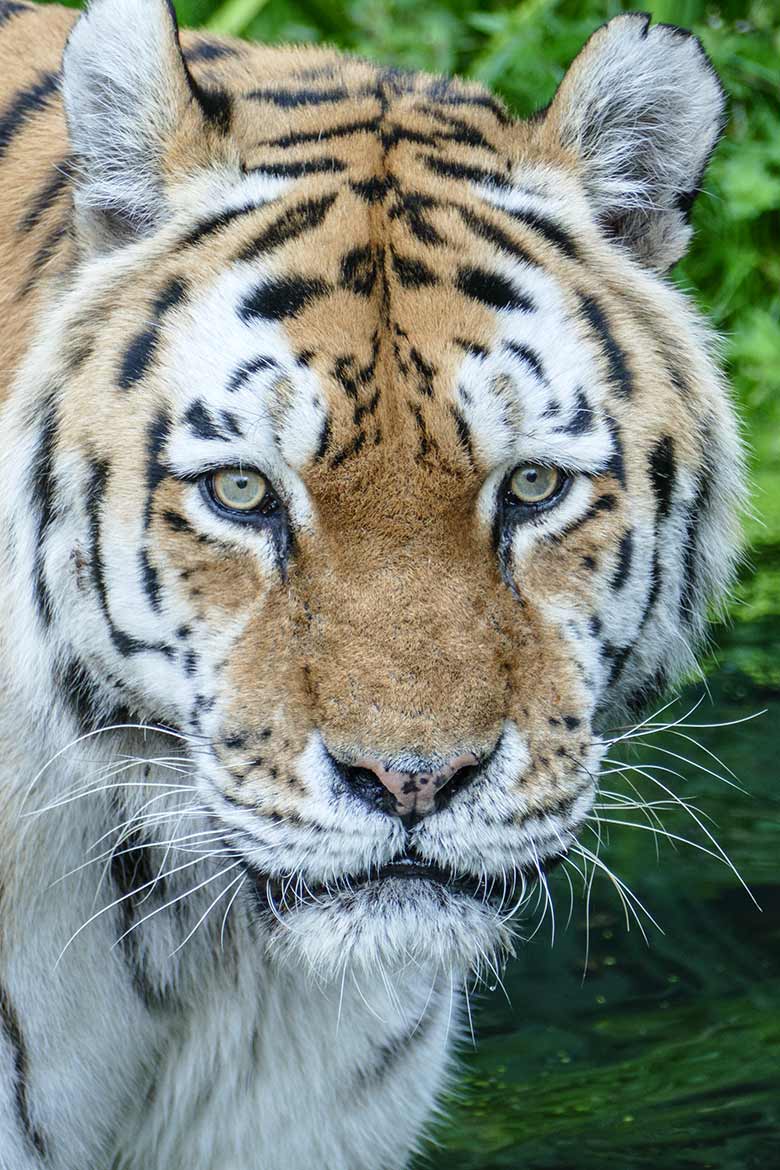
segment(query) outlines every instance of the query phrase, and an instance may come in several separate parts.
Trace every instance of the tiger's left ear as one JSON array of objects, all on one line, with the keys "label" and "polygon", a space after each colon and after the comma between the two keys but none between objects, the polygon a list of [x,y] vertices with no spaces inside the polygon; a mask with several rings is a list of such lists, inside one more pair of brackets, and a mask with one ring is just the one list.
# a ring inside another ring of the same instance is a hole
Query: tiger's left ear
[{"label": "tiger's left ear", "polygon": [[684,30],[663,23],[651,27],[649,14],[619,15],[594,33],[566,74],[541,125],[573,160],[602,227],[647,266],[663,273],[685,253],[692,231],[687,219],[710,157],[725,125],[725,95],[716,73],[697,38]]},{"label": "tiger's left ear", "polygon": [[63,99],[74,162],[76,214],[79,230],[88,247],[104,250],[156,230],[173,211],[177,188],[188,179],[221,166],[238,171],[238,153],[229,135],[231,115],[230,99],[225,93],[201,90],[191,75],[182,54],[174,8],[165,0],[93,0],[75,25],[64,51],[62,78]]}]

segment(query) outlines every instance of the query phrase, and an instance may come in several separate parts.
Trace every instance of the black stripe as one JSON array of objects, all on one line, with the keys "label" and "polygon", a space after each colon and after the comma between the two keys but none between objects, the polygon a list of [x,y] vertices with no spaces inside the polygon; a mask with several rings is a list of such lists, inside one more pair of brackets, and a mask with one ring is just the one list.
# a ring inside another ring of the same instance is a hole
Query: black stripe
[{"label": "black stripe", "polygon": [[270,320],[279,320],[297,315],[312,302],[326,295],[330,287],[321,280],[292,275],[277,278],[263,283],[251,294],[243,300],[239,311],[242,318],[247,321],[259,319]]},{"label": "black stripe", "polygon": [[459,444],[463,448],[472,464],[475,463],[473,447],[470,428],[463,414],[455,405],[451,403],[450,410],[453,416],[455,423],[457,436]]},{"label": "black stripe", "polygon": [[231,46],[211,41],[202,41],[195,46],[184,51],[185,60],[190,64],[202,61],[212,61],[237,56],[237,50]]},{"label": "black stripe", "polygon": [[205,238],[220,231],[236,219],[252,213],[266,206],[270,200],[261,200],[254,203],[247,204],[218,213],[201,222],[192,229],[188,233],[181,241],[181,246],[185,247],[195,245]]},{"label": "black stripe", "polygon": [[570,523],[560,531],[547,534],[544,538],[547,542],[554,543],[560,542],[573,532],[579,529],[603,513],[613,511],[617,502],[615,495],[610,493],[606,493],[596,499],[582,516]]},{"label": "black stripe", "polygon": [[68,157],[59,163],[52,166],[50,178],[40,189],[32,201],[28,209],[17,225],[17,230],[23,233],[28,233],[34,229],[46,213],[55,203],[70,181],[70,171],[71,161]]},{"label": "black stripe", "polygon": [[676,469],[673,439],[668,435],[662,437],[652,449],[649,459],[649,465],[651,484],[656,500],[657,514],[660,521],[669,514],[673,492],[676,482]]},{"label": "black stripe", "polygon": [[125,632],[115,625],[110,612],[104,562],[101,547],[101,528],[102,506],[108,481],[109,469],[107,462],[95,461],[92,465],[86,503],[90,537],[90,558],[92,570],[93,582],[112,643],[121,656],[126,657],[147,651],[160,653],[169,658],[173,657],[172,648],[162,643],[149,643],[139,640]]},{"label": "black stripe", "polygon": [[159,332],[162,319],[168,311],[183,300],[186,295],[186,287],[183,281],[177,278],[169,280],[152,303],[151,310],[152,323],[137,333],[130,341],[123,355],[117,382],[120,389],[129,390],[139,382],[146,374],[156,353],[159,342]]},{"label": "black stripe", "polygon": [[618,553],[618,560],[615,572],[610,583],[613,590],[618,591],[624,586],[631,571],[633,558],[634,544],[633,532],[629,528],[621,538]]},{"label": "black stripe", "polygon": [[620,429],[615,419],[610,416],[605,416],[605,422],[610,433],[612,444],[612,452],[609,460],[604,469],[608,473],[613,474],[621,486],[625,488],[627,484],[623,444]]},{"label": "black stripe", "polygon": [[416,258],[400,255],[392,248],[391,253],[392,268],[400,283],[403,287],[410,288],[430,287],[439,284],[439,278],[426,264]]},{"label": "black stripe", "polygon": [[14,1067],[14,1088],[16,1107],[19,1123],[28,1141],[40,1158],[45,1158],[47,1153],[46,1143],[40,1131],[34,1126],[30,1115],[28,1094],[29,1062],[26,1044],[17,1013],[6,988],[0,984],[0,1025],[13,1051]]},{"label": "black stripe", "polygon": [[373,118],[344,123],[327,129],[308,131],[292,132],[284,136],[268,139],[262,139],[255,144],[255,148],[278,148],[287,149],[300,145],[313,142],[317,143],[351,136],[360,133],[376,133],[379,129],[381,121],[377,118]]},{"label": "black stripe", "polygon": [[502,229],[488,219],[479,215],[467,208],[458,205],[457,209],[463,221],[477,236],[488,241],[513,258],[534,267],[538,267],[538,261],[518,242],[514,240]]},{"label": "black stripe", "polygon": [[232,393],[237,391],[256,373],[262,370],[278,368],[278,362],[270,356],[261,355],[245,362],[232,373],[227,385],[227,391]]},{"label": "black stripe", "polygon": [[389,210],[388,216],[391,221],[402,219],[411,233],[422,243],[432,247],[444,241],[442,235],[431,223],[426,213],[440,205],[439,201],[428,195],[417,192],[404,192],[398,191],[396,201]]},{"label": "black stripe", "polygon": [[151,562],[148,549],[144,547],[139,551],[139,559],[142,585],[149,601],[150,605],[155,611],[159,612],[161,608],[161,589],[158,571]]},{"label": "black stripe", "polygon": [[237,257],[238,261],[250,261],[262,254],[314,230],[321,225],[337,197],[337,193],[331,193],[320,198],[306,199],[287,209],[269,225],[265,227],[258,237],[240,251]]},{"label": "black stripe", "polygon": [[4,25],[9,19],[16,15],[25,12],[32,10],[29,6],[12,2],[12,0],[3,0],[0,4],[0,26]]},{"label": "black stripe", "polygon": [[53,462],[57,437],[58,416],[56,403],[51,397],[44,407],[42,423],[31,467],[31,497],[37,513],[36,524],[36,542],[33,566],[33,591],[37,609],[44,625],[50,626],[53,615],[53,605],[45,574],[45,550],[46,539],[54,517],[56,485],[53,470]]},{"label": "black stripe", "polygon": [[495,272],[476,267],[462,267],[458,272],[457,287],[467,296],[497,310],[507,310],[530,312],[535,308],[531,298],[521,293],[504,277]]},{"label": "black stripe", "polygon": [[574,411],[568,422],[564,425],[554,428],[554,433],[560,433],[575,436],[592,430],[594,426],[594,412],[582,388],[577,388]]},{"label": "black stripe", "polygon": [[607,362],[609,379],[622,397],[630,397],[633,391],[632,379],[625,354],[614,338],[604,313],[595,298],[588,296],[581,296],[580,301],[582,310],[587,321],[598,337]]},{"label": "black stripe", "polygon": [[15,299],[20,300],[27,296],[35,289],[41,272],[56,253],[62,243],[69,237],[70,223],[69,218],[58,223],[47,233],[35,252],[30,263],[30,271],[24,283],[20,286]]},{"label": "black stripe", "polygon": [[483,183],[504,189],[510,189],[510,185],[507,181],[506,176],[500,172],[443,159],[435,155],[421,155],[423,161],[431,171],[443,177],[465,182]]},{"label": "black stripe", "polygon": [[259,89],[248,92],[243,96],[248,100],[263,102],[268,102],[281,108],[291,108],[301,105],[317,105],[344,102],[350,98],[349,90],[342,86],[329,89],[302,88],[297,90]]},{"label": "black stripe", "polygon": [[551,220],[537,212],[528,210],[512,210],[502,209],[505,213],[539,233],[549,242],[573,259],[578,259],[578,251],[573,239],[565,230]]},{"label": "black stripe", "polygon": [[340,280],[341,286],[360,296],[369,297],[375,286],[381,260],[381,253],[375,248],[370,245],[354,247],[342,256],[340,268]]},{"label": "black stripe", "polygon": [[28,88],[18,91],[12,102],[0,116],[0,162],[4,158],[17,135],[23,130],[26,123],[33,115],[44,109],[58,91],[58,76],[52,73],[39,74],[40,80]]},{"label": "black stripe", "polygon": [[185,413],[184,418],[194,435],[202,440],[226,440],[225,434],[219,430],[205,404],[201,400],[197,400],[190,405]]},{"label": "black stripe", "polygon": [[543,366],[540,358],[537,353],[526,344],[513,341],[503,341],[503,347],[508,351],[528,365],[539,380],[546,383],[546,378]]},{"label": "black stripe", "polygon": [[499,124],[503,126],[508,125],[511,120],[510,116],[499,100],[488,94],[463,94],[452,91],[451,84],[447,79],[443,79],[439,82],[435,82],[428,90],[427,96],[437,103],[445,105],[486,109],[492,113]]},{"label": "black stripe", "polygon": [[286,163],[282,162],[270,163],[257,165],[247,168],[247,174],[265,174],[271,176],[285,178],[297,178],[312,174],[325,173],[337,173],[346,170],[346,163],[340,159],[330,156],[326,156],[312,159]]}]

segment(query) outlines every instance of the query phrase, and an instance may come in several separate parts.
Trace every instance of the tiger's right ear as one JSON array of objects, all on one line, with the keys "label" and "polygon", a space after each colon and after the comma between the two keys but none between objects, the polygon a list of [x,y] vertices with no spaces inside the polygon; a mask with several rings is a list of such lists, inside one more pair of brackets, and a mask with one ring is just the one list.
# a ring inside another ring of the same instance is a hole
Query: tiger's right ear
[{"label": "tiger's right ear", "polygon": [[202,90],[191,76],[181,50],[175,11],[167,0],[93,0],[72,31],[64,52],[62,91],[74,163],[77,226],[88,247],[102,250],[155,231],[171,213],[177,186],[202,171],[222,165],[238,173],[238,151],[230,138],[231,104],[227,93]]}]

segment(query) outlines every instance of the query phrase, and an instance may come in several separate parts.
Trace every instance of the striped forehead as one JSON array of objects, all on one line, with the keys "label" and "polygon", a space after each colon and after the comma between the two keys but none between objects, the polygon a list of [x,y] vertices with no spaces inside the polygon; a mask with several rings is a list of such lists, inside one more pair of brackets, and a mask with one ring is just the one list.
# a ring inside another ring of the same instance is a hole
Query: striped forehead
[{"label": "striped forehead", "polygon": [[322,441],[328,412],[315,374],[295,354],[282,324],[262,312],[252,297],[260,289],[269,287],[274,278],[259,271],[257,265],[240,264],[223,273],[211,286],[191,299],[173,335],[164,375],[171,392],[176,428],[168,449],[172,465],[187,465],[196,455],[211,463],[261,462],[269,472],[279,462],[298,470],[311,460]]},{"label": "striped forehead", "polygon": [[454,388],[457,410],[469,430],[471,444],[482,464],[491,467],[517,458],[542,461],[590,472],[603,470],[615,456],[615,424],[608,411],[609,392],[600,371],[600,354],[584,331],[581,316],[582,304],[575,304],[565,295],[552,275],[539,266],[496,257],[492,266],[497,279],[503,282],[512,300],[495,315],[495,333],[490,347],[472,347],[464,356]]}]

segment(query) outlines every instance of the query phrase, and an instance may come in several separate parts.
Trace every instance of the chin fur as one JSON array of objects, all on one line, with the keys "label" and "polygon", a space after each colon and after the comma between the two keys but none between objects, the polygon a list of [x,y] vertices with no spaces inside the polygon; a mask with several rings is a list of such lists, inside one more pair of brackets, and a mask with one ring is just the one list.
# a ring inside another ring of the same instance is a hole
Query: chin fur
[{"label": "chin fur", "polygon": [[266,905],[264,912],[272,923],[267,952],[279,965],[306,966],[319,981],[335,978],[348,968],[356,974],[403,968],[412,965],[441,970],[479,970],[496,956],[512,953],[513,933],[495,906],[427,882],[386,880],[356,891],[340,893],[312,901],[301,901],[283,912]]}]

